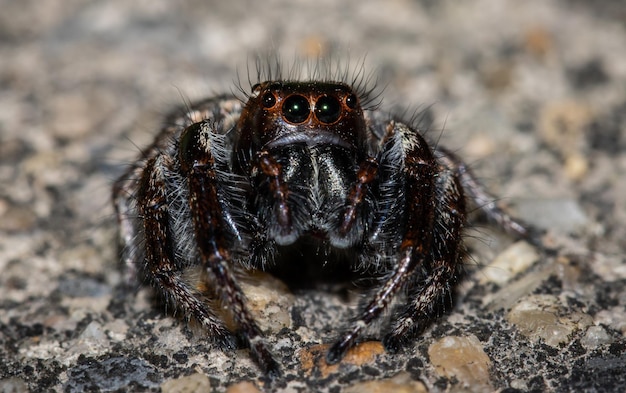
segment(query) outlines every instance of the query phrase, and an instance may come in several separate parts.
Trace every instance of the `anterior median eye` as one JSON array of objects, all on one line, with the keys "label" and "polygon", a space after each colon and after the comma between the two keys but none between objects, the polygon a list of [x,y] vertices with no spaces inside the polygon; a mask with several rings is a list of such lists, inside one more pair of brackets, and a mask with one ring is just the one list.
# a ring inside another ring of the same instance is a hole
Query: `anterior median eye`
[{"label": "anterior median eye", "polygon": [[282,108],[283,115],[286,120],[292,123],[301,123],[305,121],[308,117],[310,112],[310,105],[308,100],[304,96],[298,95],[290,95],[284,102]]},{"label": "anterior median eye", "polygon": [[333,123],[338,120],[341,115],[341,105],[337,98],[332,96],[321,96],[317,101],[315,105],[315,113],[318,120],[323,123]]}]

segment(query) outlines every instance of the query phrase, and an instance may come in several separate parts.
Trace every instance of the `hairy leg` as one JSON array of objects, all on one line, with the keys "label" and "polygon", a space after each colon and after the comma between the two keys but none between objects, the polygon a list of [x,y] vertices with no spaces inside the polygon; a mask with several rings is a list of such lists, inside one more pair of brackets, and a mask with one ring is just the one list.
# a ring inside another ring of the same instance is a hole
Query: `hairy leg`
[{"label": "hairy leg", "polygon": [[272,355],[260,329],[246,306],[245,296],[234,275],[226,236],[227,226],[223,218],[222,206],[220,202],[214,158],[211,152],[211,136],[212,128],[208,122],[194,124],[187,128],[181,138],[180,156],[181,168],[187,179],[189,191],[189,201],[197,245],[202,265],[215,289],[221,296],[222,301],[227,305],[239,326],[246,342],[250,348],[252,356],[266,374],[273,378],[280,375],[280,367]]},{"label": "hairy leg", "polygon": [[436,210],[433,231],[433,244],[431,248],[431,260],[426,269],[427,275],[425,279],[420,277],[414,284],[414,289],[409,291],[407,301],[394,321],[390,331],[383,340],[383,345],[388,352],[397,352],[407,340],[426,326],[446,302],[446,298],[450,293],[452,285],[457,281],[463,255],[462,230],[465,220],[465,201],[460,182],[455,172],[441,164],[436,181],[436,196],[435,200]]},{"label": "hairy leg", "polygon": [[518,219],[513,217],[496,203],[496,198],[488,192],[465,163],[462,162],[456,155],[445,149],[439,149],[437,152],[439,160],[456,172],[461,184],[467,195],[487,218],[501,228],[507,233],[515,237],[524,239],[536,246],[543,249],[544,245],[541,239],[545,231],[539,229],[531,226]]},{"label": "hairy leg", "polygon": [[167,300],[184,310],[186,314],[194,317],[210,334],[213,339],[223,348],[229,350],[237,349],[234,337],[223,324],[219,318],[214,315],[204,300],[202,294],[182,277],[182,273],[174,260],[173,240],[169,226],[168,207],[163,174],[164,165],[167,165],[163,156],[149,160],[145,168],[143,177],[140,182],[139,192],[137,197],[140,212],[143,218],[143,231],[152,235],[145,237],[145,273],[148,279],[166,296]]},{"label": "hairy leg", "polygon": [[[387,134],[384,139],[385,146],[401,148],[397,153],[400,165],[398,169],[403,171],[406,181],[404,192],[406,196],[406,224],[399,250],[399,260],[393,267],[392,271],[381,286],[374,292],[374,296],[361,312],[356,321],[331,347],[328,352],[326,358],[327,363],[331,364],[339,362],[343,357],[348,349],[352,347],[359,337],[366,326],[379,317],[393,299],[397,293],[415,274],[416,268],[426,261],[430,252],[434,214],[435,180],[435,173],[436,163],[428,146],[418,132],[409,128],[404,125],[391,122],[387,129]],[[393,138],[399,138],[400,143],[393,143]]]}]

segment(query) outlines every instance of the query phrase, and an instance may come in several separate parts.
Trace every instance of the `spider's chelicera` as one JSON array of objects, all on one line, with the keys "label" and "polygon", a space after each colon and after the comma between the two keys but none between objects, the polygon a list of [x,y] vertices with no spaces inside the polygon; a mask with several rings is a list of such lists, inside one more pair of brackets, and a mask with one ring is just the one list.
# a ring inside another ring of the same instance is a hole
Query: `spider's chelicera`
[{"label": "spider's chelicera", "polygon": [[269,268],[284,256],[282,250],[313,240],[352,257],[350,268],[371,271],[376,284],[354,319],[327,351],[327,363],[338,363],[370,323],[375,322],[398,296],[403,301],[393,307],[382,343],[387,351],[396,351],[432,319],[458,278],[465,251],[461,237],[466,220],[466,195],[483,213],[513,235],[528,237],[526,227],[503,212],[460,160],[447,150],[430,146],[418,130],[375,109],[363,108],[363,98],[345,83],[306,81],[269,81],[255,85],[246,103],[233,96],[219,96],[189,106],[183,115],[175,115],[135,165],[115,183],[113,196],[124,247],[124,261],[188,316],[197,319],[223,349],[235,349],[235,336],[211,307],[209,299],[219,299],[232,314],[239,333],[257,363],[269,376],[278,376],[280,368],[246,304],[246,298],[238,282],[238,271]]}]

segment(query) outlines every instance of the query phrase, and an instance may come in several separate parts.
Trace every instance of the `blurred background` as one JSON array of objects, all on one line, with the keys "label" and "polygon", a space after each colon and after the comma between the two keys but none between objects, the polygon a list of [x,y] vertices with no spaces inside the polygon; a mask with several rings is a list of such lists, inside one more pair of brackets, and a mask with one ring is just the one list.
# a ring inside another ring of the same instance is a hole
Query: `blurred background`
[{"label": "blurred background", "polygon": [[[164,1],[0,0],[0,311],[0,388],[78,391],[86,389],[117,390],[129,385],[139,389],[168,390],[164,382],[195,370],[208,376],[212,387],[219,389],[255,375],[254,365],[236,366],[177,360],[174,342],[162,345],[165,360],[127,356],[148,343],[137,337],[164,330],[185,331],[183,326],[165,319],[142,297],[129,309],[116,291],[122,279],[117,267],[116,228],[109,200],[111,183],[153,138],[170,107],[195,99],[236,90],[239,79],[245,89],[257,54],[276,52],[285,60],[329,57],[356,70],[363,64],[381,92],[381,107],[415,121],[431,139],[452,149],[468,161],[482,180],[523,218],[571,239],[566,244],[574,254],[588,256],[578,265],[544,260],[539,266],[550,267],[524,295],[547,294],[561,300],[565,315],[583,311],[592,321],[577,327],[559,347],[534,344],[512,350],[485,333],[494,319],[506,332],[517,331],[503,319],[510,308],[484,309],[479,297],[500,291],[505,284],[486,283],[472,275],[461,291],[468,294],[468,307],[434,336],[477,334],[492,362],[479,380],[437,372],[423,344],[409,354],[366,371],[359,367],[344,381],[304,372],[298,361],[287,367],[294,379],[282,388],[340,389],[371,379],[384,381],[400,372],[411,374],[406,385],[433,390],[451,388],[543,390],[626,387],[623,333],[626,329],[626,268],[623,258],[626,240],[626,4],[618,1],[450,1],[368,0]],[[487,265],[511,242],[482,226],[471,244],[476,265]],[[108,367],[134,370],[115,383],[105,383]],[[604,328],[596,344],[582,345],[590,326]],[[560,275],[550,266],[572,266],[576,269]],[[478,321],[489,326],[482,334],[473,329]],[[146,317],[166,327],[143,326]],[[329,331],[314,338],[328,343]],[[466,317],[474,321],[454,326]],[[535,360],[525,364],[526,352]]]}]

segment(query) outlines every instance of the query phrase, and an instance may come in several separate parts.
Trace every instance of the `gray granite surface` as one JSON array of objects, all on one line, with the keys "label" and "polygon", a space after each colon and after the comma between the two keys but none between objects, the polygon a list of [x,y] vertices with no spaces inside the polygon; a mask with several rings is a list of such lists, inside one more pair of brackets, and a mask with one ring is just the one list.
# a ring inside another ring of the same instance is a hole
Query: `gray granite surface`
[{"label": "gray granite surface", "polygon": [[[499,391],[626,392],[626,128],[626,4],[618,1],[439,1],[282,1],[155,1],[0,0],[0,392],[43,391],[239,391],[276,390],[290,392],[325,391]],[[251,289],[248,296],[267,306],[260,317],[286,376],[270,386],[242,349],[233,354],[218,351],[196,328],[164,313],[147,290],[127,290],[119,267],[115,220],[109,199],[111,183],[154,136],[170,107],[213,94],[235,90],[238,75],[247,82],[247,68],[256,52],[281,51],[285,58],[330,55],[344,64],[364,64],[384,88],[382,107],[421,119],[421,127],[466,159],[489,188],[523,218],[550,231],[546,241],[557,253],[547,254],[513,240],[481,222],[468,233],[471,256],[453,308],[401,354],[393,356],[382,353],[375,328],[364,345],[337,368],[328,368],[319,356],[349,318],[354,301],[320,290],[285,292],[280,283]]]}]

